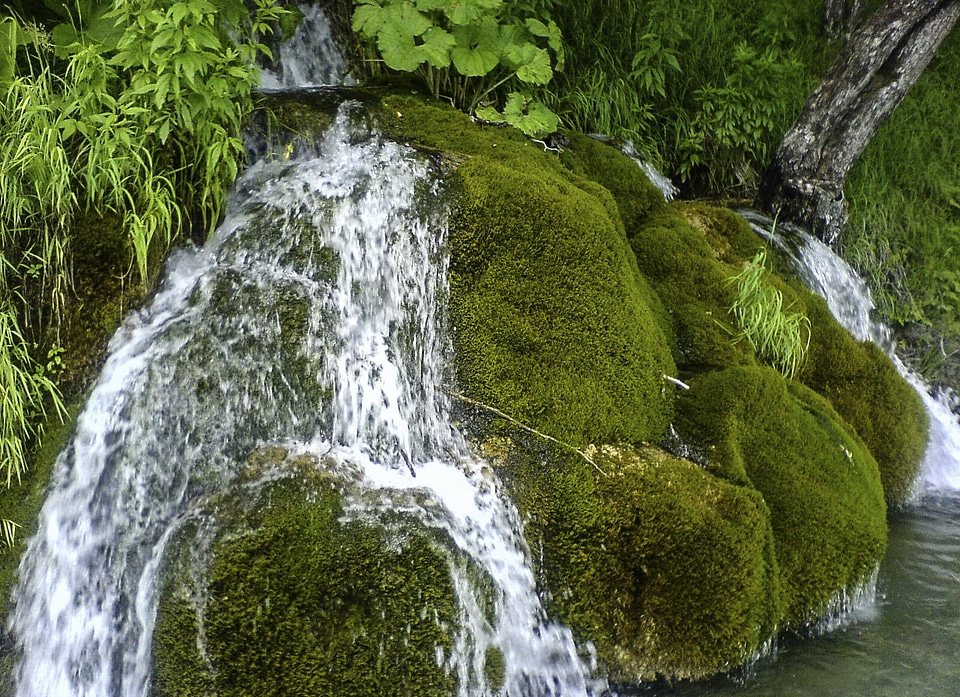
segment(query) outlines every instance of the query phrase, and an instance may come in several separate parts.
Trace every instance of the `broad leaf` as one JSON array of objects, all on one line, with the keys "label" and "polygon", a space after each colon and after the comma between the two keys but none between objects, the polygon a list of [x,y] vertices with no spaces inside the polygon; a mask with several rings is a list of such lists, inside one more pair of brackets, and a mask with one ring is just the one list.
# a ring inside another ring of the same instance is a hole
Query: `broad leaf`
[{"label": "broad leaf", "polygon": [[524,94],[513,92],[508,95],[508,99],[503,112],[504,119],[513,126],[518,128],[525,134],[531,137],[540,137],[555,131],[559,125],[559,117],[543,104],[530,98]]},{"label": "broad leaf", "polygon": [[504,117],[495,107],[489,106],[485,106],[479,107],[475,110],[475,116],[479,119],[492,123],[507,123]]},{"label": "broad leaf", "polygon": [[529,61],[518,69],[516,73],[517,78],[526,83],[542,85],[546,84],[552,79],[553,73],[549,55],[546,49],[536,49]]},{"label": "broad leaf", "polygon": [[368,38],[374,37],[383,25],[384,17],[384,9],[376,5],[366,4],[357,7],[354,12],[352,20],[352,30]]},{"label": "broad leaf", "polygon": [[377,44],[385,64],[390,68],[398,71],[411,72],[417,69],[427,58],[426,52],[420,47],[415,44],[413,36],[385,29],[378,34]]},{"label": "broad leaf", "polygon": [[409,2],[404,2],[403,4],[387,6],[384,10],[382,31],[393,31],[414,37],[419,36],[428,30],[433,24],[429,17],[420,12]]},{"label": "broad leaf", "polygon": [[469,77],[479,77],[487,74],[499,65],[499,57],[496,52],[481,47],[472,49],[458,46],[451,51],[451,59],[457,71],[462,75]]},{"label": "broad leaf", "polygon": [[456,41],[453,35],[438,27],[431,27],[423,36],[424,43],[420,47],[428,62],[435,68],[445,68],[449,66],[451,62],[451,51],[456,45]]}]

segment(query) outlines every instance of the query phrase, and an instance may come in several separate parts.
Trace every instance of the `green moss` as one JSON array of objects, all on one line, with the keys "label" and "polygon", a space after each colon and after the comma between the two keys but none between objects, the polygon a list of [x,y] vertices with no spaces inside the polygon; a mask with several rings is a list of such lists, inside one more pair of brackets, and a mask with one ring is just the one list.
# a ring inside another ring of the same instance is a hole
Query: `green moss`
[{"label": "green moss", "polygon": [[808,360],[800,378],[804,383],[829,399],[839,414],[854,427],[878,462],[887,503],[892,507],[903,504],[912,493],[914,482],[919,472],[926,446],[928,419],[920,397],[898,373],[891,360],[873,343],[859,343],[834,321],[825,302],[812,295],[807,302],[808,313],[812,323],[812,334]]},{"label": "green moss", "polygon": [[[226,697],[232,695],[446,695],[455,692],[455,680],[437,660],[438,650],[450,656],[457,625],[457,606],[445,556],[437,550],[435,534],[397,518],[389,528],[369,521],[345,521],[341,497],[330,479],[292,463],[302,473],[265,485],[257,496],[221,518],[222,527],[212,546],[213,559],[207,572],[203,604],[203,633],[198,635],[197,596],[183,589],[183,565],[176,565],[176,554],[167,559],[168,576],[180,581],[168,581],[155,632],[155,695],[217,694]],[[235,503],[251,496],[249,484],[234,493]],[[233,507],[226,499],[217,505]]]},{"label": "green moss", "polygon": [[640,269],[659,295],[668,311],[670,324],[668,330],[674,339],[674,358],[685,374],[720,367],[756,364],[756,359],[748,341],[735,341],[737,329],[729,312],[735,298],[735,289],[728,280],[738,272],[742,258],[739,252],[757,240],[755,235],[729,219],[728,213],[702,206],[679,203],[666,206],[654,212],[637,228],[631,231],[630,241]]},{"label": "green moss", "polygon": [[577,174],[601,184],[612,194],[618,206],[620,215],[627,230],[636,229],[650,212],[664,204],[663,194],[647,177],[638,165],[615,148],[582,134],[571,133],[569,149],[562,152],[560,158],[565,165]]},{"label": "green moss", "polygon": [[664,389],[663,375],[675,372],[654,308],[660,303],[640,275],[627,244],[616,201],[605,187],[571,172],[554,156],[526,140],[514,129],[479,127],[455,110],[426,104],[416,98],[394,97],[384,99],[379,118],[385,130],[420,146],[442,152],[444,161],[457,165],[452,179],[457,201],[450,223],[451,277],[450,315],[455,331],[459,382],[471,396],[549,434],[572,443],[657,440],[665,430],[672,412],[672,391]]},{"label": "green moss", "polygon": [[700,376],[679,401],[678,424],[683,437],[712,446],[711,469],[727,480],[756,488],[769,507],[779,567],[786,622],[798,625],[815,618],[826,609],[830,600],[868,575],[882,557],[886,544],[886,510],[877,462],[825,399],[797,382],[788,383],[772,369],[763,367],[737,367]]},{"label": "green moss", "polygon": [[565,455],[517,433],[515,439],[488,441],[488,449],[499,450],[497,461],[527,521],[526,532],[546,590],[549,610],[573,629],[578,640],[595,644],[603,673],[617,680],[648,680],[660,675],[672,678],[700,677],[728,670],[749,660],[774,633],[781,614],[778,574],[767,507],[757,491],[718,478],[689,461],[674,458],[654,448],[605,447],[591,455],[603,474],[579,457]]}]

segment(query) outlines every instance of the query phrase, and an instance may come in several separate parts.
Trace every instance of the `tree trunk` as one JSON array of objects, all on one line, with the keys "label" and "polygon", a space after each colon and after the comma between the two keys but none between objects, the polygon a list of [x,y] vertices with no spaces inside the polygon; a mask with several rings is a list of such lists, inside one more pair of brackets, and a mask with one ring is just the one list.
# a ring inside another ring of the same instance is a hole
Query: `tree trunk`
[{"label": "tree trunk", "polygon": [[879,127],[899,104],[924,70],[960,15],[960,0],[889,0],[854,32],[784,138],[762,181],[756,202],[758,209],[808,228],[828,244],[834,242],[844,230],[847,220],[843,189],[846,176]]},{"label": "tree trunk", "polygon": [[865,10],[866,0],[825,0],[823,17],[825,33],[828,39],[833,40],[849,37],[859,24]]}]

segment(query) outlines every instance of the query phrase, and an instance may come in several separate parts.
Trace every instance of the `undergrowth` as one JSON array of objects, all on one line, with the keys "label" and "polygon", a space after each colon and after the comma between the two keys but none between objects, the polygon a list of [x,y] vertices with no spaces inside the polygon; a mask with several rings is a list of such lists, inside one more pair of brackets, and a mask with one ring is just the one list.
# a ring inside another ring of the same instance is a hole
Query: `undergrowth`
[{"label": "undergrowth", "polygon": [[74,220],[86,210],[120,217],[127,232],[132,263],[129,271],[144,288],[152,285],[156,264],[177,236],[189,235],[192,221],[211,232],[221,214],[227,188],[235,177],[244,154],[239,130],[244,116],[252,107],[251,93],[258,79],[253,63],[256,53],[268,50],[260,41],[282,14],[274,0],[254,0],[249,11],[242,0],[87,0],[67,3],[50,1],[18,8],[27,15],[17,15],[5,5],[0,12],[0,385],[0,455],[7,484],[20,477],[27,465],[28,450],[40,435],[39,420],[46,411],[61,412],[63,408],[51,369],[61,350],[61,326],[71,294]]},{"label": "undergrowth", "polygon": [[931,379],[960,384],[955,357],[960,335],[960,131],[956,124],[956,104],[960,97],[960,89],[955,78],[960,60],[960,37],[955,33],[948,38],[913,90],[879,131],[851,173],[845,190],[850,207],[850,225],[840,247],[842,252],[868,282],[882,318],[901,329],[902,337],[911,340],[914,364]]}]

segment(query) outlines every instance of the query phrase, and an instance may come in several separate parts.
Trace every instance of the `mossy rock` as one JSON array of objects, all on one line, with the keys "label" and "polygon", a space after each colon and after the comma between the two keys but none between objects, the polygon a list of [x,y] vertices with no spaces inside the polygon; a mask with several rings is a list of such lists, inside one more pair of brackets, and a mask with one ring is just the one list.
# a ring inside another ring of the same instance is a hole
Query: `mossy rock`
[{"label": "mossy rock", "polygon": [[772,369],[764,367],[735,367],[699,376],[678,402],[678,424],[682,437],[712,447],[710,469],[727,480],[757,489],[769,508],[781,580],[784,620],[791,625],[801,625],[820,616],[840,592],[852,589],[873,571],[886,549],[886,508],[878,465],[862,442],[825,399],[797,382],[788,382]]},{"label": "mossy rock", "polygon": [[878,463],[887,503],[892,507],[902,505],[911,495],[922,463],[927,441],[928,418],[921,399],[914,389],[900,376],[890,358],[873,343],[860,343],[834,321],[825,302],[818,297],[810,297],[806,302],[812,328],[810,347],[806,364],[799,377],[808,386],[829,399],[839,414],[854,427]]},{"label": "mossy rock", "polygon": [[767,506],[758,492],[717,477],[690,461],[675,458],[656,448],[604,447],[590,454],[596,468],[581,458],[517,433],[515,438],[496,437],[486,443],[488,452],[500,450],[495,460],[527,520],[526,530],[545,590],[549,610],[572,628],[579,641],[594,644],[602,673],[612,680],[632,682],[663,676],[670,678],[699,678],[731,669],[750,660],[774,634],[781,615],[779,579]]},{"label": "mossy rock", "polygon": [[656,312],[660,301],[642,278],[626,240],[617,203],[606,188],[567,169],[554,154],[544,152],[515,130],[477,126],[461,113],[410,98],[385,98],[380,115],[385,131],[441,153],[443,158],[456,164],[452,186],[457,196],[450,224],[450,316],[454,331],[458,382],[470,396],[548,434],[573,443],[659,440],[672,415],[673,390],[666,390],[663,375],[676,372]]},{"label": "mossy rock", "polygon": [[215,501],[219,530],[204,552],[197,526],[187,526],[165,561],[164,588],[155,630],[153,695],[258,695],[371,695],[448,695],[456,692],[456,679],[437,656],[451,654],[458,626],[457,602],[444,553],[438,551],[437,533],[398,516],[388,527],[369,520],[344,520],[343,499],[335,479],[316,471],[316,462],[289,460],[283,465],[294,470],[286,475],[270,475],[262,486],[257,481],[259,468],[284,454],[262,453],[250,472],[242,476],[230,494]]},{"label": "mossy rock", "polygon": [[674,203],[656,210],[638,227],[628,232],[639,267],[667,308],[670,323],[667,330],[674,340],[674,359],[684,375],[734,365],[756,365],[756,358],[748,341],[737,341],[738,331],[730,311],[736,296],[736,285],[730,281],[740,269],[744,256],[759,240],[742,219],[732,219],[733,213],[696,204]]},{"label": "mossy rock", "polygon": [[582,134],[569,133],[569,148],[561,152],[560,159],[571,171],[602,185],[611,193],[617,203],[622,221],[627,230],[635,229],[650,212],[664,205],[664,194],[653,184],[637,164],[614,147]]}]

